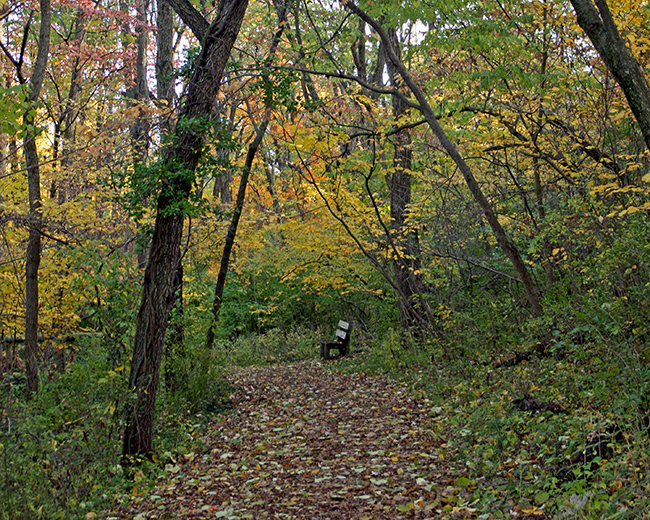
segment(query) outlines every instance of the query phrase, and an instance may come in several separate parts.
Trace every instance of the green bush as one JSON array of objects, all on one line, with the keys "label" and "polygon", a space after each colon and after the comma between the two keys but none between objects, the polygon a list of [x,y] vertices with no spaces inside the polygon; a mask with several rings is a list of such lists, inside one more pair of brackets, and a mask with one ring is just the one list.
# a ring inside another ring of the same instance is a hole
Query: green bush
[{"label": "green bush", "polygon": [[[116,365],[106,352],[111,348],[95,338],[79,346],[77,357],[64,374],[52,373],[41,377],[40,391],[30,402],[24,399],[24,377],[5,377],[0,387],[0,405],[2,409],[2,421],[0,433],[0,520],[64,519],[85,518],[87,513],[101,511],[127,500],[133,486],[142,487],[154,482],[165,457],[154,457],[154,462],[143,461],[132,469],[120,466],[124,402],[128,395],[128,363]],[[162,377],[157,406],[155,448],[159,454],[176,452],[192,440],[191,433],[200,421],[224,410],[227,406],[228,387],[217,355],[189,347],[186,357],[174,360],[178,384],[173,389],[167,388]]]},{"label": "green bush", "polygon": [[272,329],[261,335],[242,335],[231,341],[220,340],[215,346],[215,351],[225,366],[244,366],[283,363],[300,361],[315,358],[318,354],[318,340],[323,337],[318,331],[314,332],[303,328],[296,328],[287,330]]},{"label": "green bush", "polygon": [[30,401],[24,401],[22,382],[5,380],[0,393],[3,411],[2,443],[0,449],[0,518],[7,520],[41,518],[80,518],[122,492],[123,481],[121,470],[117,464],[120,446],[121,423],[118,417],[129,376],[121,366],[112,371],[107,365],[107,357],[101,349],[84,346],[67,373],[52,379],[42,378],[40,392]]}]

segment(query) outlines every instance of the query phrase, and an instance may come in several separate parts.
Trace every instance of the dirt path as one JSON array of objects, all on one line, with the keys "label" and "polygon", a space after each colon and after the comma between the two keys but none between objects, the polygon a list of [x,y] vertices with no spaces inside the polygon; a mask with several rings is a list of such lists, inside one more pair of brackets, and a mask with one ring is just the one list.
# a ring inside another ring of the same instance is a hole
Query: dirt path
[{"label": "dirt path", "polygon": [[167,466],[168,477],[151,492],[133,499],[129,506],[129,518],[167,518],[336,519],[440,518],[440,504],[435,491],[448,485],[444,460],[438,450],[442,441],[436,434],[436,416],[429,405],[412,397],[403,385],[386,379],[335,373],[314,361],[287,366],[252,368],[238,371],[230,378],[236,392],[230,397],[235,407],[205,440],[210,448],[203,454],[187,454],[182,461]]}]

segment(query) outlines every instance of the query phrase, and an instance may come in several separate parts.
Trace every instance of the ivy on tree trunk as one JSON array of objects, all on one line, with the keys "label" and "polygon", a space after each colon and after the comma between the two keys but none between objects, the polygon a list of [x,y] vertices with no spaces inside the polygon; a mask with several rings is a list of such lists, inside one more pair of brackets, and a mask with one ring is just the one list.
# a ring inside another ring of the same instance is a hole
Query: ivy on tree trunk
[{"label": "ivy on tree trunk", "polygon": [[204,145],[206,125],[210,124],[211,112],[219,90],[223,73],[239,31],[249,0],[222,0],[217,18],[209,27],[203,39],[201,51],[189,84],[186,98],[173,134],[169,155],[164,159],[162,167],[165,174],[159,196],[149,259],[145,271],[141,303],[137,319],[129,386],[133,396],[126,408],[126,427],[123,440],[123,457],[149,455],[152,451],[153,424],[164,338],[173,297],[174,277],[180,261],[180,248],[184,219],[184,210],[193,187],[195,171]]}]

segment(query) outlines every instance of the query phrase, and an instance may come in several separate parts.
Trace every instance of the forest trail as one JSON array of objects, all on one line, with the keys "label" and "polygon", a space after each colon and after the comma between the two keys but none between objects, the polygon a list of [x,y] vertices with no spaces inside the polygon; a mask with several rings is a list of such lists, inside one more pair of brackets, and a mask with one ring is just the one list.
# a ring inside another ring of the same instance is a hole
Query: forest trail
[{"label": "forest trail", "polygon": [[133,498],[125,515],[129,518],[249,518],[257,520],[269,518],[345,520],[415,518],[440,518],[441,506],[435,491],[452,483],[445,471],[446,461],[439,451],[444,442],[436,432],[436,414],[425,401],[415,398],[403,384],[384,378],[338,373],[314,360],[286,366],[255,367],[237,370],[229,378],[234,390],[231,398],[233,409],[217,421],[205,439],[206,449],[203,454],[188,454],[167,465],[167,477],[151,490]]}]

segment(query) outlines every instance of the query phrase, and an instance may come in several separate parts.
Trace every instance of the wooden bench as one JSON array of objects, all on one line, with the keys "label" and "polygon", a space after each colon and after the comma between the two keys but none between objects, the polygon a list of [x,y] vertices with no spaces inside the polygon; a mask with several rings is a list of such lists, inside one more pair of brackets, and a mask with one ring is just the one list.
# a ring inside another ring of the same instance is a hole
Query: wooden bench
[{"label": "wooden bench", "polygon": [[330,349],[337,349],[339,353],[339,357],[349,354],[349,344],[350,340],[351,326],[348,322],[341,320],[338,324],[335,341],[320,341],[320,357],[326,360],[331,358],[330,353]]}]

